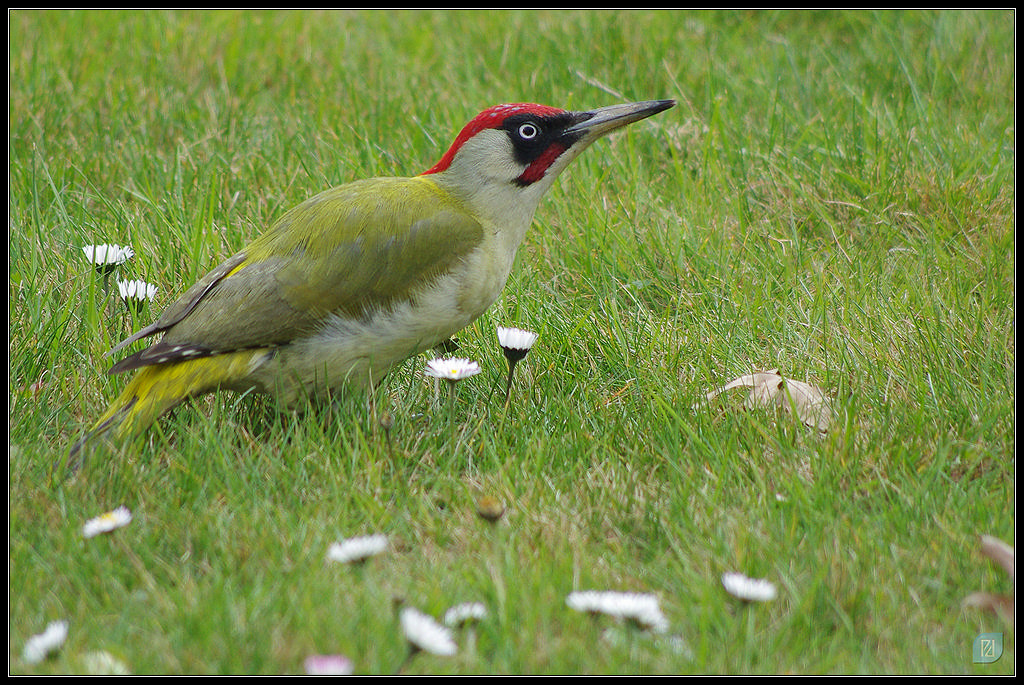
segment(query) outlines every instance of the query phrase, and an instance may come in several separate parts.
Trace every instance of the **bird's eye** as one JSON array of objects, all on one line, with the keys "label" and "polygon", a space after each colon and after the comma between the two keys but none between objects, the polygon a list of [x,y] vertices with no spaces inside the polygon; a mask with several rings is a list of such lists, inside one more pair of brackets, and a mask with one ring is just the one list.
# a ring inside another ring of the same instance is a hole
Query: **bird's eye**
[{"label": "bird's eye", "polygon": [[538,127],[532,123],[528,122],[521,125],[518,130],[519,137],[525,140],[530,140],[536,137],[540,132]]}]

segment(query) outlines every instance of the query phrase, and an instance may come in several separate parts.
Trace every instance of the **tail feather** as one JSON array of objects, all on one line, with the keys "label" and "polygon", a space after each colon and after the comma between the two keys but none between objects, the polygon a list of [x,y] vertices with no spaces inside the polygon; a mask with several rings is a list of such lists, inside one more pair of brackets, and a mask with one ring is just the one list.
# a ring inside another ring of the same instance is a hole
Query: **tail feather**
[{"label": "tail feather", "polygon": [[117,440],[125,439],[146,429],[162,415],[187,398],[202,395],[220,388],[240,388],[251,371],[257,351],[244,351],[178,362],[144,367],[137,372],[120,395],[97,421],[86,435],[71,447],[67,463],[76,469],[80,464],[85,449],[98,438],[107,437]]}]

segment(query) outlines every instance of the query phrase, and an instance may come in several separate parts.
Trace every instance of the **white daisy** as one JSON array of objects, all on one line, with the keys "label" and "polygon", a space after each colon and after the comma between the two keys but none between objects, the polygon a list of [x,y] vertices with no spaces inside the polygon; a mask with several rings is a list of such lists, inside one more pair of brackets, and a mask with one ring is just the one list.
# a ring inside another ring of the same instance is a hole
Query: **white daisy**
[{"label": "white daisy", "polygon": [[523,357],[528,352],[539,337],[539,333],[513,327],[507,327],[497,326],[497,333],[499,344],[505,351],[517,351],[521,352]]},{"label": "white daisy", "polygon": [[68,625],[66,621],[54,621],[49,624],[43,632],[29,638],[24,646],[22,658],[26,663],[33,664],[41,662],[50,654],[61,647],[66,640],[68,633]]},{"label": "white daisy", "polygon": [[105,513],[86,522],[83,527],[83,534],[87,539],[103,533],[107,533],[127,525],[132,521],[132,515],[126,507],[122,506],[114,510]]},{"label": "white daisy", "polygon": [[327,554],[328,560],[344,563],[362,562],[371,557],[381,553],[385,550],[388,544],[387,536],[381,534],[351,538],[330,545]]},{"label": "white daisy", "polygon": [[99,270],[109,270],[123,263],[134,256],[134,251],[129,247],[125,247],[115,244],[101,244],[99,245],[87,245],[83,247],[83,251],[91,263]]},{"label": "white daisy", "polygon": [[117,284],[120,295],[123,299],[131,301],[137,300],[138,301],[152,300],[158,290],[157,286],[141,280],[118,280]]},{"label": "white daisy", "polygon": [[471,621],[479,621],[484,619],[487,615],[486,607],[482,603],[476,602],[469,602],[456,605],[448,609],[443,618],[443,623],[448,626],[453,628],[464,624]]},{"label": "white daisy", "polygon": [[468,359],[460,358],[449,358],[445,359],[437,358],[427,362],[426,373],[428,376],[445,379],[452,382],[464,379],[480,373],[481,369],[477,363]]},{"label": "white daisy", "polygon": [[126,665],[107,651],[93,651],[85,654],[83,658],[86,673],[90,675],[130,675],[130,671]]},{"label": "white daisy", "polygon": [[777,593],[774,585],[766,579],[754,579],[737,572],[727,572],[722,575],[721,582],[728,593],[740,599],[747,601],[769,601],[775,599]]},{"label": "white daisy", "polygon": [[353,675],[353,664],[351,660],[341,655],[311,655],[304,660],[305,675],[316,676],[343,675]]},{"label": "white daisy", "polygon": [[505,404],[509,403],[514,369],[517,363],[525,357],[538,338],[538,333],[517,328],[497,326],[497,331],[499,344],[502,348],[508,364],[508,372],[506,386]]},{"label": "white daisy", "polygon": [[457,646],[453,640],[451,630],[437,623],[434,619],[412,607],[403,607],[400,612],[400,621],[402,629],[406,638],[414,650],[420,650],[443,656],[451,656],[457,652]]},{"label": "white daisy", "polygon": [[581,591],[569,593],[566,601],[569,607],[581,612],[605,614],[621,619],[634,621],[643,627],[658,632],[665,632],[668,628],[668,620],[661,611],[657,597],[650,594],[607,591]]}]

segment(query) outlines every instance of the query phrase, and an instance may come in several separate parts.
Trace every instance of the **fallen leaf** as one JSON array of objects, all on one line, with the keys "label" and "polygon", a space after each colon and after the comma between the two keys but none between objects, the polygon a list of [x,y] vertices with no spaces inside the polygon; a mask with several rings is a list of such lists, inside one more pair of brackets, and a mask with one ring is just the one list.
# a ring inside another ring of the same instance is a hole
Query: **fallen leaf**
[{"label": "fallen leaf", "polygon": [[833,420],[833,411],[823,390],[807,383],[783,377],[776,369],[743,375],[708,393],[705,398],[710,402],[723,393],[740,387],[749,388],[749,393],[744,403],[745,408],[771,409],[776,408],[792,413],[807,426],[814,427],[823,432],[827,432]]},{"label": "fallen leaf", "polygon": [[981,551],[986,556],[1001,567],[1013,578],[1015,578],[1015,551],[1013,547],[993,536],[983,535],[981,538]]},{"label": "fallen leaf", "polygon": [[[962,602],[962,606],[989,611],[997,614],[1012,625],[1015,623],[1015,595],[1009,595],[980,591],[969,594]],[[981,553],[998,565],[1010,576],[1011,580],[1015,580],[1015,552],[1014,548],[993,536],[983,535],[980,540]]]},{"label": "fallen leaf", "polygon": [[998,615],[1011,624],[1014,623],[1014,615],[1015,601],[1013,596],[1001,594],[985,592],[976,592],[966,596],[961,605],[966,608],[972,608],[990,612]]}]

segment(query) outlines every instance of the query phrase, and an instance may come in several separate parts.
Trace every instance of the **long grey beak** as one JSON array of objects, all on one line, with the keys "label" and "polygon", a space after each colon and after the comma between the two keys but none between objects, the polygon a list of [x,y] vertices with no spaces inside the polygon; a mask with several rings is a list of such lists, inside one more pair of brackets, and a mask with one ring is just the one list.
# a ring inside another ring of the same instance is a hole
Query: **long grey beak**
[{"label": "long grey beak", "polygon": [[584,112],[573,113],[578,120],[564,132],[568,134],[575,134],[592,139],[599,137],[609,132],[666,110],[672,107],[676,104],[674,100],[668,99],[614,105]]}]

